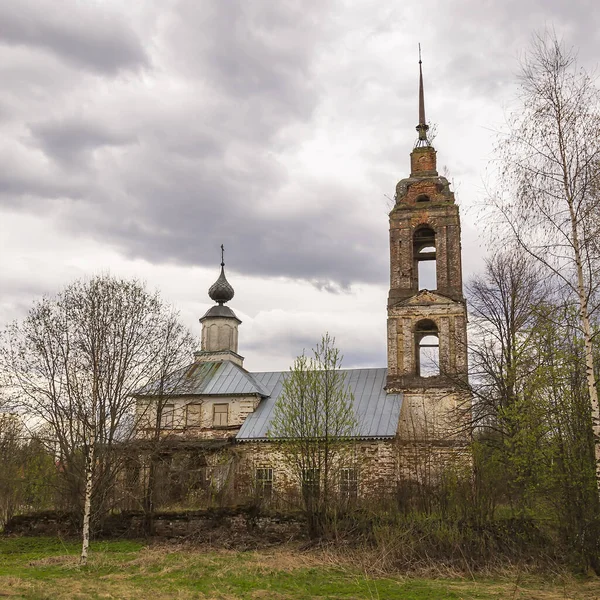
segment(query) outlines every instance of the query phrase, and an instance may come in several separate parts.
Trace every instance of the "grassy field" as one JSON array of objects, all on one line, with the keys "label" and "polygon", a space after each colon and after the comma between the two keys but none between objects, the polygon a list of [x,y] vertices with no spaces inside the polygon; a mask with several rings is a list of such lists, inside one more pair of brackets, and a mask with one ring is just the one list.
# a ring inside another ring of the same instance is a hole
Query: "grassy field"
[{"label": "grassy field", "polygon": [[431,579],[408,577],[372,577],[351,565],[333,561],[330,556],[322,552],[302,552],[289,548],[257,552],[209,551],[176,545],[147,546],[140,542],[128,541],[97,542],[93,544],[89,565],[84,568],[78,566],[78,544],[51,538],[0,538],[0,598],[51,599],[152,599],[274,599],[400,599],[404,600],[447,599],[533,599],[540,600],[577,599],[600,600],[600,581],[595,579],[580,581],[568,578],[526,579],[517,575],[496,580],[472,579]]}]

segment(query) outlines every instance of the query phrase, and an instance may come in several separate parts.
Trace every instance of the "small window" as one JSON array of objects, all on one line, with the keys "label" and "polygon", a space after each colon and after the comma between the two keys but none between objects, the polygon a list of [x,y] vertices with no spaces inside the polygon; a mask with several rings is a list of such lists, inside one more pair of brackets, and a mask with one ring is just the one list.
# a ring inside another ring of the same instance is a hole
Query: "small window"
[{"label": "small window", "polygon": [[270,500],[272,496],[273,484],[273,468],[256,468],[256,490],[258,498],[265,500]]},{"label": "small window", "polygon": [[320,469],[305,469],[303,472],[302,486],[302,490],[305,497],[312,498],[317,498],[319,494],[320,486]]},{"label": "small window", "polygon": [[417,197],[416,200],[417,203],[425,202],[429,202],[430,201],[430,197],[428,195],[422,194]]},{"label": "small window", "polygon": [[355,500],[358,495],[358,470],[355,468],[342,468],[340,472],[340,494],[344,500]]},{"label": "small window", "polygon": [[161,429],[172,429],[174,424],[174,408],[175,410],[174,404],[166,404],[162,406],[161,421]]},{"label": "small window", "polygon": [[187,405],[186,410],[186,427],[201,427],[201,404],[197,403],[192,403]]},{"label": "small window", "polygon": [[229,404],[213,404],[213,427],[226,427],[228,424],[228,412]]}]

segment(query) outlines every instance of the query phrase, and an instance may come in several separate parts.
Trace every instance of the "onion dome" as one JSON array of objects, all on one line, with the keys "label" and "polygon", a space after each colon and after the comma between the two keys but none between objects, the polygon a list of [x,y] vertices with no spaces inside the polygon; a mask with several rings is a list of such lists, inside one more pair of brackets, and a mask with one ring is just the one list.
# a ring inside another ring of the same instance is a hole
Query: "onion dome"
[{"label": "onion dome", "polygon": [[221,272],[219,277],[215,283],[209,288],[208,294],[211,299],[221,305],[231,300],[234,296],[234,290],[227,280],[224,271],[224,248],[221,244],[222,257],[221,266]]}]

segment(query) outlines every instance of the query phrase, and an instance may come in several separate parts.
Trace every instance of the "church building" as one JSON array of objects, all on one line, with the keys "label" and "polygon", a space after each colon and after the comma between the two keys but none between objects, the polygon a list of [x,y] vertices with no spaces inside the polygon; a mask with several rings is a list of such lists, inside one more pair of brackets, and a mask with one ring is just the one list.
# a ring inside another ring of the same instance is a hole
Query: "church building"
[{"label": "church building", "polygon": [[[468,411],[470,401],[466,390],[467,366],[466,306],[462,289],[460,214],[447,179],[437,173],[436,152],[429,140],[425,117],[422,70],[420,60],[418,140],[410,156],[410,175],[396,184],[395,204],[390,214],[390,286],[387,308],[387,368],[343,369],[345,384],[352,395],[357,426],[352,439],[352,460],[342,469],[340,483],[345,494],[365,497],[396,489],[404,480],[423,481],[426,476],[458,455],[467,455],[467,436],[461,429],[461,411]],[[215,304],[201,318],[201,350],[195,353],[193,363],[168,377],[159,397],[157,387],[149,385],[137,395],[140,424],[138,440],[150,436],[160,402],[159,423],[166,453],[196,449],[196,465],[204,478],[217,487],[251,485],[260,489],[266,498],[291,485],[288,476],[281,467],[276,442],[269,437],[270,423],[288,371],[250,372],[243,368],[244,359],[238,352],[238,330],[242,322],[228,305],[234,297],[234,289],[226,278],[223,258],[219,277],[208,292]]]}]

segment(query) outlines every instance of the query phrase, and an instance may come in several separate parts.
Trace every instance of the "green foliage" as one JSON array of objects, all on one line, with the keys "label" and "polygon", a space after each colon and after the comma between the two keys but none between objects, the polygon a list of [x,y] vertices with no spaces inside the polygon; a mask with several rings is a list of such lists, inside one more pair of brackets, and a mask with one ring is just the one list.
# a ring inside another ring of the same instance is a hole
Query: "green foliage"
[{"label": "green foliage", "polygon": [[343,358],[329,334],[325,334],[314,350],[312,357],[307,357],[304,353],[296,358],[288,376],[284,382],[282,392],[276,406],[269,434],[272,439],[299,440],[342,440],[353,435],[357,424],[353,409],[353,397],[345,385],[345,374],[340,371]]},{"label": "green foliage", "polygon": [[475,403],[474,480],[471,515],[479,523],[493,522],[500,514],[520,519],[532,519],[552,527],[573,564],[585,570],[592,565],[597,570],[599,558],[597,530],[598,496],[596,487],[592,419],[585,369],[585,351],[578,310],[563,299],[540,274],[534,263],[521,252],[500,251],[488,261],[484,275],[475,278],[468,286],[470,304],[473,308],[472,357]]},{"label": "green foliage", "polygon": [[517,366],[527,365],[527,383],[508,405],[502,406],[494,416],[502,426],[478,437],[474,454],[476,470],[476,503],[481,515],[493,519],[498,505],[519,518],[533,517],[540,521],[549,521],[571,555],[571,560],[581,568],[597,568],[600,555],[598,544],[598,500],[595,476],[594,451],[590,409],[586,386],[582,342],[569,314],[564,314],[562,321],[557,321],[558,307],[546,306],[539,309],[542,314],[533,328],[520,334],[528,336],[527,361]]},{"label": "green foliage", "polygon": [[274,410],[274,414],[268,434],[271,439],[279,441],[284,460],[294,475],[297,484],[302,491],[302,497],[309,521],[309,529],[314,537],[321,535],[334,502],[334,490],[340,468],[355,466],[349,463],[351,452],[346,441],[356,432],[357,422],[353,407],[353,397],[345,382],[345,374],[340,370],[343,358],[329,334],[325,334],[310,358],[304,354],[297,357],[283,385],[283,389]]},{"label": "green foliage", "polygon": [[50,507],[54,500],[54,484],[57,474],[53,459],[38,438],[25,438],[25,429],[20,418],[16,415],[0,413],[0,528],[15,514],[25,511],[38,510],[43,510]]}]

